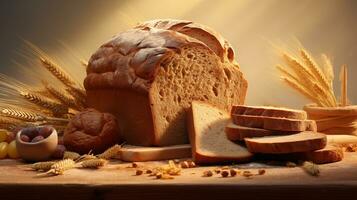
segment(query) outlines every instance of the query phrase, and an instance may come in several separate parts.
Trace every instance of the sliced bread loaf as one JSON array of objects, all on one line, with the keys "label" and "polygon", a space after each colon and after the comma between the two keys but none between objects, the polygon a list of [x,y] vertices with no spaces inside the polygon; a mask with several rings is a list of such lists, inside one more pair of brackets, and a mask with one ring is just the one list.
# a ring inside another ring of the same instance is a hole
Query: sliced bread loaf
[{"label": "sliced bread loaf", "polygon": [[307,130],[316,131],[317,127],[315,121],[311,120],[302,120],[283,118],[272,117],[262,116],[240,115],[233,114],[232,117],[233,122],[238,125],[243,126],[255,128],[261,128],[269,130],[286,131],[303,131]]},{"label": "sliced bread loaf", "polygon": [[121,148],[120,156],[121,160],[129,162],[141,162],[146,161],[165,160],[183,158],[187,158],[191,157],[191,145],[187,144],[183,144],[185,145],[178,145],[163,147],[146,147],[136,146],[126,145]]},{"label": "sliced bread loaf", "polygon": [[305,111],[278,107],[264,106],[254,106],[240,105],[236,105],[232,107],[231,114],[234,115],[244,115],[263,116],[272,117],[283,118],[296,119],[303,120],[307,119],[307,115]]},{"label": "sliced bread loaf", "polygon": [[188,122],[187,120],[190,141],[192,146],[192,156],[195,162],[199,164],[207,164],[212,163],[234,161],[238,162],[249,161],[252,157],[252,155],[246,148],[227,139],[224,131],[225,127],[230,120],[229,114],[228,113],[208,104],[194,101],[188,113]]},{"label": "sliced bread loaf", "polygon": [[323,148],[326,146],[327,140],[326,135],[309,131],[305,131],[300,133],[288,135],[271,136],[252,138],[245,138],[245,142],[250,152],[255,153],[280,154],[287,153],[305,152],[318,150]]}]

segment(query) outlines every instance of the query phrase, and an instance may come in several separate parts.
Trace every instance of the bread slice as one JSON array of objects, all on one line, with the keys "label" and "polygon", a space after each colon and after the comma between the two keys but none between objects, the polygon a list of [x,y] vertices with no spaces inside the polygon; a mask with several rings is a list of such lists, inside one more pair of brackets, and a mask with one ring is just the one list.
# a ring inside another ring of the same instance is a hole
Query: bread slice
[{"label": "bread slice", "polygon": [[225,127],[230,120],[229,114],[228,113],[208,104],[194,101],[188,113],[187,124],[188,124],[189,136],[192,147],[192,156],[195,162],[199,164],[208,164],[213,163],[234,161],[235,162],[240,162],[249,161],[252,157],[252,155],[246,148],[227,139],[224,131]]},{"label": "bread slice", "polygon": [[333,145],[328,145],[324,148],[319,150],[314,151],[302,152],[298,153],[278,154],[259,154],[255,156],[259,159],[260,159],[268,161],[274,160],[283,161],[292,161],[296,162],[303,161],[310,161],[317,164],[323,164],[336,162],[341,161],[344,157],[344,153],[342,149],[343,148],[332,146]]},{"label": "bread slice", "polygon": [[284,118],[269,117],[263,116],[240,115],[233,114],[232,117],[233,122],[238,125],[243,126],[255,128],[261,128],[269,130],[286,131],[303,131],[307,130],[316,131],[317,127],[315,121],[311,120],[300,120]]},{"label": "bread slice", "polygon": [[191,156],[191,145],[187,144],[183,145],[178,145],[163,147],[146,147],[136,146],[126,145],[121,148],[120,155],[120,159],[124,161],[131,162],[140,162],[147,161],[166,160],[173,159],[186,158],[190,158]]},{"label": "bread slice", "polygon": [[342,148],[331,146],[329,145],[324,148],[316,151],[300,153],[299,154],[298,156],[300,160],[306,160],[311,161],[317,164],[323,164],[337,162],[342,160],[344,156],[344,152],[343,152]]},{"label": "bread slice", "polygon": [[262,106],[255,106],[239,105],[236,105],[232,106],[231,114],[234,115],[244,115],[263,116],[272,117],[283,118],[296,119],[303,120],[307,119],[307,115],[305,111],[285,108],[280,107]]},{"label": "bread slice", "polygon": [[258,128],[254,128],[237,125],[231,122],[229,122],[225,128],[226,135],[229,140],[234,141],[244,141],[244,138],[248,138],[259,137],[275,135],[282,135],[293,134],[297,132],[279,131],[274,131]]},{"label": "bread slice", "polygon": [[309,131],[289,135],[271,136],[252,138],[245,138],[245,142],[250,152],[255,153],[280,154],[287,153],[303,152],[312,151],[323,149],[326,145],[327,139],[325,135],[321,133],[317,133]]}]

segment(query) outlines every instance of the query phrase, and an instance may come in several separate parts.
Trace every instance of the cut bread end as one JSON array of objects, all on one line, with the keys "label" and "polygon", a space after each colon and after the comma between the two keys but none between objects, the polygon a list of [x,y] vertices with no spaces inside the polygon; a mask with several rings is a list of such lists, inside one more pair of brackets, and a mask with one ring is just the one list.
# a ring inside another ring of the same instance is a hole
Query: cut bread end
[{"label": "cut bread end", "polygon": [[192,147],[192,156],[196,163],[201,164],[206,164],[222,162],[244,162],[249,161],[252,157],[252,155],[246,148],[227,139],[224,129],[230,120],[229,114],[217,108],[205,103],[194,101],[188,113],[188,125],[190,140]]}]

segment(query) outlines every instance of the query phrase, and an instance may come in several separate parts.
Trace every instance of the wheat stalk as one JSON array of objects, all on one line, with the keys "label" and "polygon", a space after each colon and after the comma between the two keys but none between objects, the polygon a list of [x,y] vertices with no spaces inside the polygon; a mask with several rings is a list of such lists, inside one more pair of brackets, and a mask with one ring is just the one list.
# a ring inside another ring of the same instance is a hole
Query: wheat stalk
[{"label": "wheat stalk", "polygon": [[29,92],[20,90],[19,92],[21,96],[22,96],[27,100],[32,103],[41,107],[52,111],[55,116],[58,116],[68,113],[68,107],[54,101],[46,97],[41,96],[34,93]]},{"label": "wheat stalk", "polygon": [[40,60],[43,66],[59,80],[65,85],[70,87],[74,85],[75,85],[75,81],[65,72],[64,72],[60,66],[55,63],[50,59],[46,57],[40,57]]},{"label": "wheat stalk", "polygon": [[33,170],[43,171],[47,171],[51,169],[51,167],[57,162],[55,161],[47,161],[45,162],[39,162],[35,163],[30,166]]},{"label": "wheat stalk", "polygon": [[73,160],[69,159],[65,159],[58,162],[57,162],[51,166],[51,168],[46,174],[60,175],[64,173],[67,170],[71,169],[75,167],[75,162]]},{"label": "wheat stalk", "polygon": [[326,54],[322,54],[321,56],[324,63],[324,72],[326,77],[329,82],[331,89],[333,85],[334,76],[334,72],[332,63],[328,56]]},{"label": "wheat stalk", "polygon": [[72,88],[67,88],[66,90],[75,100],[76,104],[80,109],[81,107],[81,109],[86,107],[86,101],[85,103],[86,97],[86,93],[82,89],[76,88],[70,87]]},{"label": "wheat stalk", "polygon": [[88,160],[81,162],[81,166],[84,168],[99,168],[105,166],[108,162],[108,161],[104,159],[97,158],[95,159]]},{"label": "wheat stalk", "polygon": [[27,111],[20,110],[11,108],[1,108],[0,111],[2,115],[13,118],[25,121],[28,121],[33,122],[45,120],[45,117],[41,115]]},{"label": "wheat stalk", "polygon": [[308,66],[310,70],[313,74],[315,78],[316,81],[324,88],[324,92],[323,92],[328,99],[331,104],[329,105],[332,106],[336,106],[337,104],[336,98],[335,97],[333,93],[333,89],[326,76],[325,75],[317,65],[310,55],[309,55],[307,51],[303,49],[301,49],[300,53],[307,66]]},{"label": "wheat stalk", "polygon": [[26,125],[28,124],[23,124],[25,123],[21,120],[16,119],[2,116],[0,116],[0,128],[8,130],[12,130],[19,126],[20,125]]},{"label": "wheat stalk", "polygon": [[285,77],[281,77],[283,81],[289,85],[291,87],[303,95],[307,98],[313,101],[313,102],[317,102],[319,106],[323,106],[317,97],[312,94],[311,94],[302,86],[297,82],[291,79],[292,78]]},{"label": "wheat stalk", "polygon": [[43,83],[47,91],[51,94],[58,100],[63,104],[67,106],[75,109],[78,110],[80,109],[76,103],[75,99],[72,97],[65,94],[68,93],[64,91],[60,91],[60,90],[53,87],[48,84],[47,82],[43,81]]},{"label": "wheat stalk", "polygon": [[115,144],[115,145],[111,147],[102,153],[96,156],[99,158],[105,159],[108,160],[113,158],[119,155],[121,149],[121,145]]}]

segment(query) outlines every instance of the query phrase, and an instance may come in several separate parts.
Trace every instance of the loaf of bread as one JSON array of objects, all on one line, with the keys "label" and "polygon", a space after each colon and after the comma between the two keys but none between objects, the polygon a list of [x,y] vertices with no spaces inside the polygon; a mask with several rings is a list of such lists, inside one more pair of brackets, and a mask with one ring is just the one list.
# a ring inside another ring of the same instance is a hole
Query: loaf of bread
[{"label": "loaf of bread", "polygon": [[94,153],[101,153],[111,146],[115,144],[120,143],[121,137],[120,132],[120,128],[118,122],[115,117],[111,114],[107,113],[101,113],[94,109],[87,109],[77,114],[76,114],[66,127],[63,138],[64,144],[68,150],[76,152],[83,154],[89,153],[91,151]]},{"label": "loaf of bread", "polygon": [[244,146],[235,143],[227,139],[224,131],[225,127],[230,120],[229,114],[228,113],[208,104],[194,101],[188,115],[188,124],[190,140],[192,147],[192,156],[195,162],[199,164],[209,164],[223,162],[244,162],[252,159],[252,155]]},{"label": "loaf of bread", "polygon": [[156,20],[142,23],[130,30],[120,33],[99,48],[91,57],[88,64],[87,73],[84,83],[87,93],[89,106],[104,112],[109,112],[116,115],[122,128],[123,137],[128,144],[146,146],[162,146],[188,143],[186,124],[186,112],[193,100],[202,100],[228,112],[233,104],[240,104],[244,103],[247,86],[247,82],[244,78],[234,57],[233,49],[225,39],[217,33],[207,27],[189,21],[177,20]]}]

